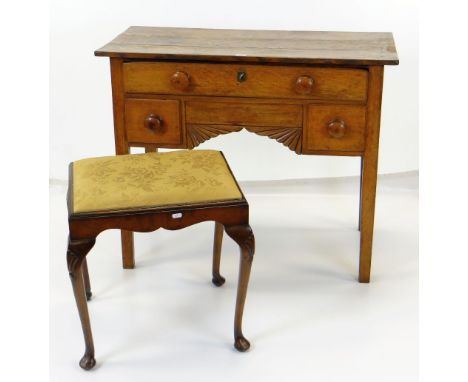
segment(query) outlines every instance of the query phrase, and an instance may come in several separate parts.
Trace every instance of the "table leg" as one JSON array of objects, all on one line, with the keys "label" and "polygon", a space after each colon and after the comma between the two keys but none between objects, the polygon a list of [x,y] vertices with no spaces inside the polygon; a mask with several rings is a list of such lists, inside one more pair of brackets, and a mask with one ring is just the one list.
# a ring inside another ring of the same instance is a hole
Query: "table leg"
[{"label": "table leg", "polygon": [[[134,250],[134,237],[133,232],[129,231],[122,230],[121,233],[122,255],[123,269],[132,269],[135,267]],[[159,148],[153,147],[149,147],[145,147],[145,153],[152,152],[157,152]]]},{"label": "table leg", "polygon": [[133,232],[129,231],[121,230],[122,257],[123,265],[123,269],[132,269],[135,267],[134,252],[134,239]]},{"label": "table leg", "polygon": [[370,276],[372,252],[373,233],[374,223],[375,204],[377,173],[377,163],[370,158],[364,158],[363,161],[362,190],[360,214],[360,251],[359,274],[359,282],[364,283],[368,283],[370,280]]},{"label": "table leg", "polygon": [[[113,103],[114,125],[115,146],[116,154],[119,155],[125,155],[130,153],[130,147],[126,138],[124,113],[125,107],[125,91],[123,85],[123,59],[119,58],[110,58]],[[134,247],[133,232],[121,230],[121,237],[122,249],[123,269],[131,269],[135,267],[134,254]]]},{"label": "table leg", "polygon": [[383,81],[383,67],[379,66],[374,66],[369,68],[369,80],[366,137],[366,148],[362,159],[363,163],[362,172],[362,186],[360,217],[361,222],[360,227],[360,251],[359,274],[359,282],[364,283],[368,283],[370,279],[374,222],[375,204],[378,161],[378,150],[379,142],[381,101]]},{"label": "table leg", "polygon": [[158,147],[150,145],[146,145],[145,148],[145,153],[159,152],[158,151]]},{"label": "table leg", "polygon": [[362,198],[362,191],[363,171],[363,164],[364,162],[363,157],[360,157],[360,169],[359,188],[359,209],[358,226],[358,230],[361,231],[361,216]]}]

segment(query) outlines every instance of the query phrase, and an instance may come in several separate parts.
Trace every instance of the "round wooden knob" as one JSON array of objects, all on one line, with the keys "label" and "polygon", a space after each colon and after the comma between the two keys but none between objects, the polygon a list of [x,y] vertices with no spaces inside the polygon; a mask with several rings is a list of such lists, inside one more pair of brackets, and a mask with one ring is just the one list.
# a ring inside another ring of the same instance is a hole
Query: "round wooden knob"
[{"label": "round wooden knob", "polygon": [[171,82],[174,87],[180,90],[188,90],[188,89],[190,85],[190,76],[186,73],[182,71],[178,71],[173,74],[173,75],[171,79]]},{"label": "round wooden knob", "polygon": [[145,118],[144,123],[145,127],[148,129],[152,130],[156,130],[160,129],[163,125],[163,119],[159,116],[152,113],[151,113]]},{"label": "round wooden knob", "polygon": [[299,94],[306,95],[311,93],[314,82],[313,78],[309,76],[299,76],[296,81],[295,86],[295,91]]},{"label": "round wooden knob", "polygon": [[344,121],[340,119],[336,119],[328,123],[327,130],[329,135],[334,138],[342,138],[345,134],[346,130],[346,126]]}]

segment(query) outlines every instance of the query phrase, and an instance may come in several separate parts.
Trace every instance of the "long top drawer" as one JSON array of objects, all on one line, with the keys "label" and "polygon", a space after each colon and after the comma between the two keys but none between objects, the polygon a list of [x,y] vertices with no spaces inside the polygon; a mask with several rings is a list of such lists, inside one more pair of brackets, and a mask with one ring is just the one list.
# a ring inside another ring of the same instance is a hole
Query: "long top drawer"
[{"label": "long top drawer", "polygon": [[161,62],[128,62],[123,65],[124,90],[128,93],[150,93],[161,94],[249,97],[310,99],[365,102],[367,95],[367,71],[363,69],[345,68],[331,68],[296,66],[253,65],[231,64],[216,64]]}]

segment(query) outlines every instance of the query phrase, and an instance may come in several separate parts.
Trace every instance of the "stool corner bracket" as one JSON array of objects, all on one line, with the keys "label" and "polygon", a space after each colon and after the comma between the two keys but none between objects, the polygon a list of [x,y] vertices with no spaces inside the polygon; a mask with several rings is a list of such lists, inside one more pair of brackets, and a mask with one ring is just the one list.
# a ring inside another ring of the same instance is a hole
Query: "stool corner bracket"
[{"label": "stool corner bracket", "polygon": [[244,250],[242,255],[248,256],[247,260],[252,263],[255,250],[255,240],[253,232],[249,224],[245,224],[243,225],[239,225],[225,226],[225,230],[228,235]]},{"label": "stool corner bracket", "polygon": [[81,266],[83,260],[95,244],[95,238],[87,239],[71,239],[70,236],[68,240],[67,257],[67,263],[69,274],[72,275],[75,273],[77,268]]}]

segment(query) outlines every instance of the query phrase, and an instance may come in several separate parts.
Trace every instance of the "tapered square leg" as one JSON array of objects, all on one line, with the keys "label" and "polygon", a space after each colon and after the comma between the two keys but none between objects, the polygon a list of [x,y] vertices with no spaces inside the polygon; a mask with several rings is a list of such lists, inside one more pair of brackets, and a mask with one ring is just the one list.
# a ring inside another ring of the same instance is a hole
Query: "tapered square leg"
[{"label": "tapered square leg", "polygon": [[360,220],[361,220],[360,229],[361,234],[360,241],[359,282],[364,283],[370,282],[373,236],[377,178],[378,162],[378,154],[380,123],[380,114],[383,79],[383,67],[379,66],[373,66],[369,68],[369,79],[368,98],[367,121],[366,149],[364,153],[362,166],[362,184]]},{"label": "tapered square leg", "polygon": [[361,217],[362,199],[362,190],[363,170],[363,166],[364,160],[362,156],[360,159],[360,169],[359,188],[359,209],[358,226],[358,230],[361,231],[361,221],[362,215]]},{"label": "tapered square leg", "polygon": [[125,269],[132,269],[135,267],[134,252],[134,237],[133,232],[129,231],[121,230],[122,255],[123,267]]},{"label": "tapered square leg", "polygon": [[[113,103],[114,123],[115,145],[115,151],[117,155],[125,155],[130,153],[130,147],[126,138],[125,125],[125,118],[124,114],[125,106],[125,102],[123,82],[123,60],[120,58],[110,58]],[[122,230],[121,234],[123,269],[132,269],[135,267],[134,252],[134,247],[133,232]]]},{"label": "tapered square leg", "polygon": [[377,176],[376,167],[371,165],[366,159],[364,162],[363,181],[363,191],[361,205],[361,209],[360,250],[359,273],[359,282],[364,283],[370,282],[371,263],[372,255],[373,232],[374,228],[375,199],[376,193],[376,184]]}]

